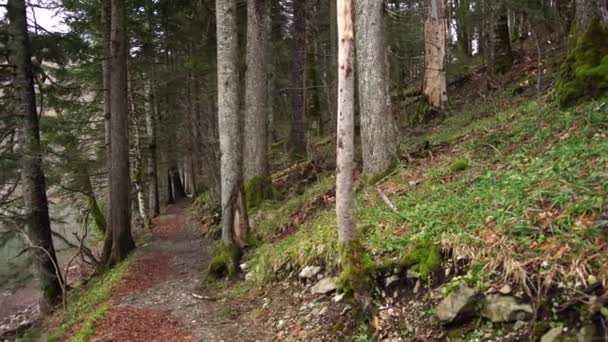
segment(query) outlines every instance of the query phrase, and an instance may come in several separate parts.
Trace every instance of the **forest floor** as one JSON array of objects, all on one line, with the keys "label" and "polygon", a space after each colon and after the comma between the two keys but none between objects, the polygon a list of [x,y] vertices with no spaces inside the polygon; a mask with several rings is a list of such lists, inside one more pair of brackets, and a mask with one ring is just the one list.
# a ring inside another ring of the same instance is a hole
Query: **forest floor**
[{"label": "forest floor", "polygon": [[[133,263],[121,281],[112,291],[103,317],[93,323],[87,337],[91,341],[178,341],[265,340],[263,331],[257,331],[251,327],[245,328],[250,323],[226,317],[223,301],[201,286],[201,279],[212,255],[213,243],[195,234],[185,214],[189,201],[184,201],[178,204],[168,207],[165,213],[157,218],[151,235],[133,257]],[[65,334],[63,340],[73,340],[74,333],[83,328],[77,325]]]}]

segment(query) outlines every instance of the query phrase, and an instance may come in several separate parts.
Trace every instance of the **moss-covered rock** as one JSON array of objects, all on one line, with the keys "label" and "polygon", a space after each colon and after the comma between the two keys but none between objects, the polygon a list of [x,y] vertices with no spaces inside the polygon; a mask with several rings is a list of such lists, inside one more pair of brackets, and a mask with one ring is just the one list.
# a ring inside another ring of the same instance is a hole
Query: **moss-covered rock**
[{"label": "moss-covered rock", "polygon": [[592,22],[587,30],[581,36],[572,38],[571,48],[560,68],[560,78],[556,89],[558,98],[561,106],[569,106],[588,99],[596,98],[608,92],[608,27],[596,19]]},{"label": "moss-covered rock", "polygon": [[421,279],[427,279],[440,267],[442,260],[441,248],[429,240],[421,240],[414,243],[410,249],[409,252],[402,256],[399,262],[400,266],[410,269],[418,273]]},{"label": "moss-covered rock", "polygon": [[247,181],[245,185],[245,190],[247,205],[250,209],[256,208],[263,202],[267,200],[274,200],[280,198],[280,194],[273,185],[270,177],[256,176]]},{"label": "moss-covered rock", "polygon": [[469,163],[468,160],[464,159],[456,159],[450,164],[449,168],[451,172],[455,172],[462,171],[468,168],[469,167]]},{"label": "moss-covered rock", "polygon": [[218,247],[217,253],[211,260],[208,270],[208,276],[217,279],[225,277],[233,277],[237,274],[240,260],[242,256],[242,250],[235,244],[226,244],[225,242],[221,242]]},{"label": "moss-covered rock", "polygon": [[337,286],[341,293],[352,294],[356,292],[365,292],[370,288],[375,268],[375,264],[371,258],[363,249],[357,241],[351,241],[347,243],[342,243],[338,245],[340,261],[342,269],[342,273],[337,280]]}]

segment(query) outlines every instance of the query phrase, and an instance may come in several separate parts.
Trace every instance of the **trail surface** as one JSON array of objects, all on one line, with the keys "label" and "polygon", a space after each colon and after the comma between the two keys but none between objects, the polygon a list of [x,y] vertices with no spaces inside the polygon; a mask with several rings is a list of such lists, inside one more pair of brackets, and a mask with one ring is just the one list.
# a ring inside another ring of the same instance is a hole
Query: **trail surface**
[{"label": "trail surface", "polygon": [[222,300],[201,285],[201,279],[211,257],[213,243],[196,235],[185,214],[188,203],[184,202],[168,208],[166,213],[156,219],[151,239],[138,249],[135,256],[136,260],[119,286],[115,288],[109,302],[110,308],[104,318],[96,323],[95,334],[90,341],[264,341],[270,338],[253,328],[255,323],[227,317],[226,312],[230,310]]}]

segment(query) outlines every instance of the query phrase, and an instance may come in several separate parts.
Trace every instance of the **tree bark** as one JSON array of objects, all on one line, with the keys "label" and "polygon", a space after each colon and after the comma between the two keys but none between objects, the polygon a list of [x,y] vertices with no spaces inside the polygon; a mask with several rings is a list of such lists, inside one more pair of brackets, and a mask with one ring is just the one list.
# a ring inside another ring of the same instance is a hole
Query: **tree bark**
[{"label": "tree bark", "polygon": [[306,127],[305,118],[305,85],[304,81],[305,77],[306,41],[306,0],[292,1],[293,21],[291,27],[291,43],[292,55],[290,79],[290,87],[292,112],[291,119],[291,127],[289,141],[289,150],[293,157],[300,158],[305,158],[307,153]]},{"label": "tree bark", "polygon": [[577,36],[579,36],[587,31],[588,28],[593,21],[593,20],[598,19],[603,22],[608,22],[608,4],[603,0],[576,0],[576,9],[575,18],[576,32]]},{"label": "tree bark", "polygon": [[15,113],[19,118],[19,130],[18,134],[22,153],[21,165],[22,183],[21,189],[24,202],[24,213],[27,235],[36,267],[36,273],[43,294],[42,301],[45,307],[59,302],[62,294],[62,281],[53,244],[46,191],[46,182],[43,168],[39,126],[34,83],[33,69],[31,59],[32,54],[30,42],[27,31],[26,6],[24,0],[9,0],[7,4],[8,16],[12,37],[10,47],[11,61],[15,66],[15,74],[13,84],[18,101],[15,107]]},{"label": "tree bark", "polygon": [[353,214],[354,210],[353,192],[354,186],[354,98],[355,94],[353,65],[354,59],[354,37],[352,15],[352,0],[337,0],[338,40],[338,108],[337,131],[336,209],[338,233],[338,241],[342,244],[347,244],[357,240],[355,223]]},{"label": "tree bark", "polygon": [[111,251],[106,262],[110,267],[124,260],[135,245],[131,233],[130,219],[131,221],[130,205],[129,156],[127,88],[127,53],[126,22],[125,17],[126,13],[125,2],[118,0],[111,0],[112,11],[111,52],[111,114],[111,168],[110,172],[112,181],[110,187],[110,223],[112,231],[112,242]]},{"label": "tree bark", "polygon": [[[218,121],[221,157],[220,161],[221,175],[222,239],[224,245],[230,248],[241,248],[236,240],[237,236],[244,236],[243,227],[248,227],[248,223],[241,219],[248,217],[245,213],[238,214],[239,199],[243,194],[242,167],[242,151],[239,114],[239,57],[238,50],[237,9],[236,0],[216,1],[217,33],[218,111]],[[245,205],[241,210],[247,210]]]},{"label": "tree bark", "polygon": [[148,188],[149,206],[152,217],[160,215],[159,185],[158,182],[158,162],[157,139],[157,120],[153,83],[156,76],[155,58],[154,54],[152,22],[153,12],[151,0],[146,0],[147,29],[146,36],[146,40],[144,44],[144,53],[150,65],[151,71],[146,75],[145,86],[145,114],[148,154],[147,159],[147,172],[149,180]]},{"label": "tree bark", "polygon": [[[104,121],[106,158],[107,184],[108,190],[111,186],[111,131],[110,127],[111,111],[111,62],[110,64],[111,56],[111,5],[110,0],[102,0],[101,7],[101,31],[103,51],[102,68],[103,105]],[[109,217],[109,209],[111,206],[109,193],[108,195],[107,200],[107,208],[106,213]]]},{"label": "tree bark", "polygon": [[178,201],[186,197],[186,194],[183,183],[182,183],[179,172],[179,168],[176,166],[174,166],[170,168],[171,180],[173,191],[173,197],[174,201]]},{"label": "tree bark", "polygon": [[425,0],[426,9],[424,26],[425,38],[425,69],[423,83],[423,93],[432,109],[443,111],[448,99],[447,93],[446,70],[446,34],[445,11],[444,0]]},{"label": "tree bark", "polygon": [[268,106],[269,40],[270,0],[250,0],[247,5],[247,43],[246,62],[247,66],[246,75],[245,103],[244,178],[247,182],[255,177],[269,178],[268,155]]},{"label": "tree bark", "polygon": [[494,72],[499,73],[503,73],[509,70],[513,63],[513,57],[511,45],[511,41],[509,31],[508,16],[508,12],[505,0],[502,0],[493,5],[496,20],[493,24],[494,29],[492,42],[493,50],[493,63],[492,63]]},{"label": "tree bark", "polygon": [[369,176],[378,175],[388,170],[396,160],[397,139],[395,122],[391,112],[389,88],[388,62],[384,32],[383,18],[384,6],[383,2],[374,0],[359,0],[355,1],[356,13],[355,17],[356,27],[357,73],[359,99],[358,99],[361,124],[361,139],[364,173]]}]

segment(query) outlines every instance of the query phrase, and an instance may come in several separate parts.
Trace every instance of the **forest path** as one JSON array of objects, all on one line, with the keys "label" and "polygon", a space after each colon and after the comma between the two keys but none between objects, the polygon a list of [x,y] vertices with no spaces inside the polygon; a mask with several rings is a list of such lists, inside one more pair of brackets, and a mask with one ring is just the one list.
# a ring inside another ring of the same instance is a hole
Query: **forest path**
[{"label": "forest path", "polygon": [[233,319],[226,319],[224,312],[229,310],[221,300],[201,285],[204,272],[212,256],[214,243],[198,236],[191,227],[185,212],[190,202],[184,201],[167,208],[167,212],[155,219],[151,239],[137,249],[134,263],[120,285],[114,289],[109,303],[110,307],[104,318],[95,324],[95,334],[90,341],[253,341],[253,335],[243,329],[243,322]]}]

